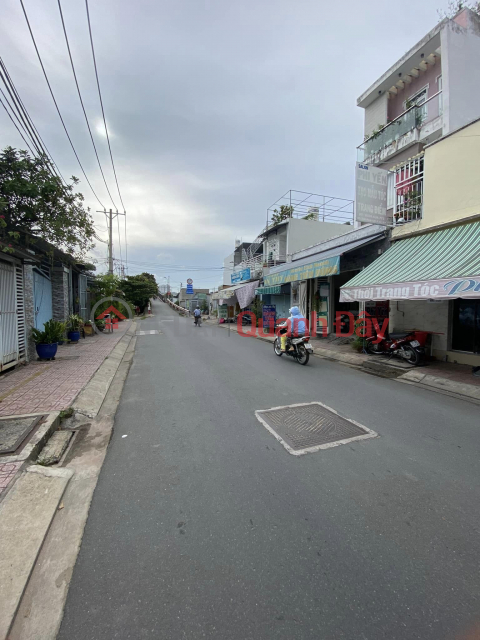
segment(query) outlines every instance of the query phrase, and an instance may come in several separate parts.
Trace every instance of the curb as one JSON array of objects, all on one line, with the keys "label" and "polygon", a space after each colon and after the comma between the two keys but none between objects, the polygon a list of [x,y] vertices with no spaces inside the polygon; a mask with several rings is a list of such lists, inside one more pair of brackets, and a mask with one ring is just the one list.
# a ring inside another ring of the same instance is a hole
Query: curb
[{"label": "curb", "polygon": [[54,468],[32,467],[15,483],[16,487],[25,475],[35,478],[35,474],[62,476],[69,476],[63,492],[61,510],[56,506],[48,527],[44,532],[35,557],[36,561],[29,570],[26,584],[8,635],[8,640],[54,640],[60,627],[71,577],[80,547],[91,502],[113,429],[114,417],[118,402],[133,356],[136,325],[135,321],[79,395],[73,405],[80,419],[91,420],[84,438],[77,441],[67,457],[67,466]]}]

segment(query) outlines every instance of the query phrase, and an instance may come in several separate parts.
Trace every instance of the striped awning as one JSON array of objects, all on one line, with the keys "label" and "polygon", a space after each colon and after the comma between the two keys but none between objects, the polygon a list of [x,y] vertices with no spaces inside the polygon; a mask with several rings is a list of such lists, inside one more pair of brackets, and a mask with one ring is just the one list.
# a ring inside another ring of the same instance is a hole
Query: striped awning
[{"label": "striped awning", "polygon": [[444,299],[480,297],[480,220],[471,223],[450,227],[413,236],[397,241],[381,256],[351,280],[341,287],[340,301],[368,300],[423,299]]},{"label": "striped awning", "polygon": [[274,295],[281,294],[281,289],[282,289],[281,285],[276,285],[278,286],[266,286],[255,289],[255,295]]}]

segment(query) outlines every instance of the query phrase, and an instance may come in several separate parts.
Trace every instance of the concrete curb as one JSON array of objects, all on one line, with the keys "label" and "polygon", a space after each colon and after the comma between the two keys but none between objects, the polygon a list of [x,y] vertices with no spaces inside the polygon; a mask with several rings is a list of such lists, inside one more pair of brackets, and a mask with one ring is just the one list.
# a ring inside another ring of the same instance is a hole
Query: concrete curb
[{"label": "concrete curb", "polygon": [[0,609],[0,640],[7,640],[10,629],[26,587],[44,540],[66,487],[73,473],[70,469],[49,469],[37,466],[31,466],[18,479],[0,506],[0,601],[2,605]]},{"label": "concrete curb", "polygon": [[[343,353],[315,346],[313,356],[335,361],[367,371],[408,384],[417,384],[422,387],[436,392],[443,393],[466,400],[470,400],[475,402],[480,401],[480,388],[474,385],[455,382],[448,379],[423,373],[423,369],[409,369],[401,362],[382,362],[378,360],[366,360],[361,355]],[[208,323],[238,333],[237,329],[228,324]],[[274,339],[264,336],[256,336],[256,339],[272,343]]]},{"label": "concrete curb", "polygon": [[130,327],[109,355],[104,361],[94,375],[77,397],[72,406],[76,413],[80,413],[85,416],[93,418],[98,414],[112,382],[115,376],[130,342],[136,331],[136,321],[133,321]]},{"label": "concrete curb", "polygon": [[[71,578],[79,551],[93,495],[113,431],[115,414],[126,377],[132,362],[136,340],[135,335],[136,326],[135,322],[112,352],[111,364],[117,363],[113,376],[111,367],[105,367],[104,372],[108,371],[108,379],[99,381],[95,375],[82,393],[81,402],[77,404],[85,420],[96,411],[95,416],[84,427],[74,446],[67,456],[67,466],[61,469],[74,474],[63,496],[63,508],[56,515],[47,534],[19,607],[9,635],[8,640],[55,640],[60,627]],[[102,388],[105,395],[101,398]]]}]

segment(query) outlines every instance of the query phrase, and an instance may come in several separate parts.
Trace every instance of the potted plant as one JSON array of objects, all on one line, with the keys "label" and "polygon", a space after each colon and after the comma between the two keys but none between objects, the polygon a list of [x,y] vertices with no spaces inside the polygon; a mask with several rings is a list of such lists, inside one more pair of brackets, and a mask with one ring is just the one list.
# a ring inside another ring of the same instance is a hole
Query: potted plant
[{"label": "potted plant", "polygon": [[58,343],[63,337],[65,327],[63,323],[51,320],[43,324],[45,325],[43,331],[35,328],[32,329],[31,334],[36,346],[37,356],[41,359],[49,360],[54,359],[58,348]]},{"label": "potted plant", "polygon": [[94,333],[94,331],[93,326],[91,321],[88,320],[84,322],[84,327],[85,335],[93,335]]},{"label": "potted plant", "polygon": [[67,336],[70,342],[78,342],[80,338],[80,329],[83,324],[83,320],[79,315],[75,314],[71,314],[68,318],[67,322],[68,332]]},{"label": "potted plant", "polygon": [[106,322],[105,321],[104,319],[96,319],[95,321],[95,325],[98,330],[102,332],[104,331]]},{"label": "potted plant", "polygon": [[57,322],[58,336],[58,342],[57,340],[58,345],[60,345],[64,344],[66,331],[67,326],[65,322]]}]

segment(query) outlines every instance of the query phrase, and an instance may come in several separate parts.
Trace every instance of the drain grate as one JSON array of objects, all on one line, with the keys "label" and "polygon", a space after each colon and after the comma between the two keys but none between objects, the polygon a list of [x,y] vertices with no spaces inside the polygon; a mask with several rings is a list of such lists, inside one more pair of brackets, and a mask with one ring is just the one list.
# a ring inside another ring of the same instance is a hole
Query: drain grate
[{"label": "drain grate", "polygon": [[37,425],[44,416],[32,416],[28,417],[2,418],[0,420],[0,454],[13,453],[28,435]]},{"label": "drain grate", "polygon": [[265,410],[261,410],[254,412],[257,418],[283,445],[292,455],[299,455],[347,443],[356,440],[371,438],[378,436],[375,432],[351,420],[342,417],[335,411],[318,402],[293,405]]}]

